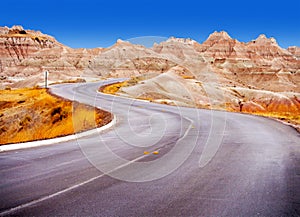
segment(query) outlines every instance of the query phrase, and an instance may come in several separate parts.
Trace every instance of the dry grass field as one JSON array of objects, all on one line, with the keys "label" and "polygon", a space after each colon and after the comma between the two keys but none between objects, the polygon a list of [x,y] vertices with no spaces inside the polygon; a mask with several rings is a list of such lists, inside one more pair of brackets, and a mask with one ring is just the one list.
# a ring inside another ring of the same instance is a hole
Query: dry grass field
[{"label": "dry grass field", "polygon": [[76,133],[104,125],[110,122],[113,116],[108,112],[75,102],[69,101],[52,95],[45,89],[32,88],[32,89],[0,90],[0,143],[1,145],[5,144],[23,142],[57,137]]}]

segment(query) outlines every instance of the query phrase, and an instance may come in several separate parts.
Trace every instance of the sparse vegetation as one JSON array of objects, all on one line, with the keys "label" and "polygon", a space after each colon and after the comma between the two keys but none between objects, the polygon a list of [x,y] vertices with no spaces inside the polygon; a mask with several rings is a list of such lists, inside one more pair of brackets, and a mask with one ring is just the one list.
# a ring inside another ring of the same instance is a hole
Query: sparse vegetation
[{"label": "sparse vegetation", "polygon": [[5,144],[23,142],[57,137],[71,134],[83,131],[104,125],[110,122],[112,117],[110,113],[86,105],[56,97],[48,93],[46,89],[30,88],[32,89],[2,90],[0,92],[0,144]]},{"label": "sparse vegetation", "polygon": [[300,132],[300,114],[288,112],[281,112],[283,113],[277,112],[269,112],[261,113],[263,112],[259,112],[255,113],[252,114],[254,114],[267,117],[274,118],[282,121],[292,125]]},{"label": "sparse vegetation", "polygon": [[182,75],[181,77],[185,79],[195,79],[195,76],[193,75]]},{"label": "sparse vegetation", "polygon": [[125,82],[119,82],[107,85],[101,86],[99,89],[99,91],[107,94],[113,94],[113,96],[116,92],[120,91],[119,90],[122,86],[126,86],[127,84],[126,80]]},{"label": "sparse vegetation", "polygon": [[86,83],[86,80],[82,78],[78,78],[74,80],[66,80],[58,82],[51,83],[51,85],[57,84],[70,83]]},{"label": "sparse vegetation", "polygon": [[[232,91],[236,97],[240,99],[236,107],[233,103],[227,102],[223,107],[217,108],[219,109],[228,111],[233,112],[239,112],[258,115],[277,119],[286,123],[290,124],[296,128],[300,133],[300,118],[299,109],[294,106],[296,108],[293,108],[285,102],[278,102],[271,106],[265,105],[263,100],[261,103],[255,102],[264,109],[258,109],[254,107],[252,108],[244,109],[244,104],[245,94],[240,93],[236,90],[232,88]],[[108,94],[112,94],[116,95],[121,87],[133,86],[139,83],[142,83],[144,79],[134,77],[126,82],[115,83],[104,86],[99,89],[101,91]],[[147,92],[140,95],[135,98],[143,100],[147,100],[150,102],[154,102],[164,104],[173,105],[172,101],[173,100],[159,93],[154,91],[155,92]],[[193,107],[210,109],[211,108],[209,105],[197,104],[198,103],[194,104],[193,103]],[[187,79],[194,79],[194,76],[181,75],[182,78]],[[202,84],[199,80],[194,83],[198,84],[201,88]],[[298,99],[295,97],[296,101]]]}]

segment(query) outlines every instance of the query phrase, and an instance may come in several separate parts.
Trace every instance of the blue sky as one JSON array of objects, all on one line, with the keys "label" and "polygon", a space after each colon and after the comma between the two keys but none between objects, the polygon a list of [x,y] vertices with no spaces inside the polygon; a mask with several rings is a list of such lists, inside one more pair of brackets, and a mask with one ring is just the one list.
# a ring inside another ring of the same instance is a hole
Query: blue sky
[{"label": "blue sky", "polygon": [[74,48],[83,47],[90,48],[111,46],[118,38],[125,39],[142,36],[180,37],[191,38],[199,42],[203,42],[211,32],[224,30],[240,41],[249,41],[256,38],[259,34],[263,33],[270,37],[275,37],[278,43],[284,48],[293,45],[300,46],[300,0],[271,1],[257,0],[221,1],[217,0],[207,1],[165,1],[161,0],[119,1],[104,1],[54,0],[50,1],[34,0],[1,1],[0,26],[10,26],[17,24],[21,25],[26,29],[39,30],[53,36],[62,43]]}]

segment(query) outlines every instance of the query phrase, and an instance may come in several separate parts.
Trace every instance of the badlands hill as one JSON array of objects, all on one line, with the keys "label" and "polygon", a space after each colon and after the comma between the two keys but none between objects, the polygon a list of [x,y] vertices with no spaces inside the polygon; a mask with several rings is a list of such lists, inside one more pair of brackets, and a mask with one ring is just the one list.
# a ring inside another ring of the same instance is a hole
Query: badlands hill
[{"label": "badlands hill", "polygon": [[97,55],[103,50],[102,48],[88,49],[72,49],[58,42],[51,36],[43,34],[40,32],[29,30],[25,30],[20,26],[13,26],[12,28],[4,27],[0,27],[0,76],[1,82],[0,86],[23,87],[28,87],[36,85],[43,80],[43,73],[46,69],[51,73],[50,80],[55,81],[69,79],[73,77],[79,76],[92,58]]},{"label": "badlands hill", "polygon": [[58,42],[52,37],[32,30],[25,30],[18,25],[11,28],[0,26],[0,87],[4,88],[8,86],[13,87],[33,86],[43,81],[43,71],[49,70],[49,80],[54,82],[81,77],[105,78],[110,77],[138,77],[119,89],[118,94],[138,98],[144,98],[159,102],[204,108],[227,109],[225,110],[258,113],[271,113],[292,116],[299,119],[300,111],[300,47],[281,48],[274,38],[267,38],[264,34],[247,43],[233,39],[225,32],[213,32],[206,41],[201,44],[191,39],[170,38],[150,48],[119,40],[112,46],[108,48],[82,49],[73,49]]}]

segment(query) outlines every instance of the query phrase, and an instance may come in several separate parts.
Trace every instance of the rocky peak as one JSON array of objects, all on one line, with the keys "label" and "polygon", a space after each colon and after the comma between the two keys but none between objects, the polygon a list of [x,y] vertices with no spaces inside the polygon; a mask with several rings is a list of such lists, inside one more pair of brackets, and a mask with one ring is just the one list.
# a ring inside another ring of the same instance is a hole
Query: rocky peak
[{"label": "rocky peak", "polygon": [[21,31],[24,30],[23,26],[19,25],[15,25],[10,29],[15,30]]},{"label": "rocky peak", "polygon": [[116,43],[110,48],[119,47],[130,47],[134,45],[132,44],[128,41],[123,40],[121,39],[117,39]]},{"label": "rocky peak", "polygon": [[22,26],[18,25],[14,25],[13,27],[9,29],[8,34],[27,34],[27,33],[23,28]]},{"label": "rocky peak", "polygon": [[8,33],[9,29],[9,28],[5,26],[6,27],[0,27],[0,35],[3,35]]},{"label": "rocky peak", "polygon": [[10,28],[6,26],[4,27],[0,27],[0,35],[6,35],[10,34],[8,35],[17,34],[26,34],[26,31],[24,31],[23,27],[18,25],[16,25]]},{"label": "rocky peak", "polygon": [[124,45],[128,46],[133,45],[130,41],[123,40],[121,39],[117,39],[117,43],[116,41],[115,45]]},{"label": "rocky peak", "polygon": [[194,40],[189,38],[179,38],[171,37],[165,42],[174,42],[186,44],[191,45],[197,44],[198,43]]},{"label": "rocky peak", "polygon": [[117,44],[127,43],[125,41],[121,39],[117,39],[116,45]]},{"label": "rocky peak", "polygon": [[223,31],[219,32],[215,31],[214,33],[210,34],[207,40],[208,41],[224,40],[232,40],[232,39],[227,32]]},{"label": "rocky peak", "polygon": [[[282,68],[282,65],[286,65],[286,60],[291,61],[288,63],[290,68],[291,64],[298,64],[295,56],[285,49],[284,49],[279,46],[274,38],[267,38],[266,35],[262,34],[257,37],[259,38],[247,43],[247,49],[256,54],[257,58],[261,60],[262,61],[270,61],[267,63],[263,63],[266,65],[270,64],[274,66],[276,68]],[[274,63],[274,58],[278,58],[277,59]],[[253,54],[252,57],[253,59]]]},{"label": "rocky peak", "polygon": [[267,36],[263,34],[261,34],[257,37],[258,38],[252,41],[253,44],[264,45],[273,45],[278,46],[277,42],[276,41],[273,37],[269,38],[265,37]]},{"label": "rocky peak", "polygon": [[28,30],[24,30],[22,26],[17,25],[10,28],[8,27],[0,27],[0,39],[2,40],[6,39],[6,41],[10,43],[29,44],[36,44],[37,48],[39,45],[41,48],[45,47],[62,46],[66,47],[65,46],[56,41],[54,37],[44,34],[39,31]]},{"label": "rocky peak", "polygon": [[227,32],[223,31],[219,32],[215,31],[214,33],[210,34],[206,41],[202,43],[202,51],[211,50],[212,53],[214,53],[217,51],[223,50],[223,48],[225,48],[228,55],[228,51],[232,50],[232,48],[238,41],[230,37]]},{"label": "rocky peak", "polygon": [[197,50],[202,53],[207,57],[219,59],[228,58],[235,54],[235,52],[234,47],[238,44],[242,44],[236,40],[231,38],[228,34],[228,33],[224,31],[219,32],[215,32],[211,34],[208,38]]},{"label": "rocky peak", "polygon": [[24,30],[22,26],[14,26],[10,28],[6,27],[1,27],[0,32],[0,49],[1,63],[2,67],[9,67],[15,65],[20,64],[22,60],[31,56],[36,52],[41,50],[45,48],[52,48],[60,44],[56,40],[50,36],[45,35],[31,30]]}]

